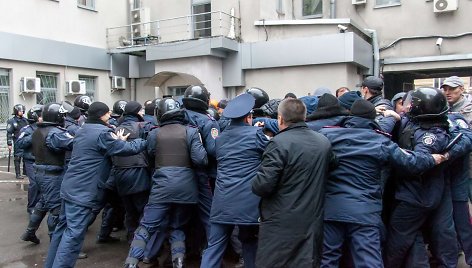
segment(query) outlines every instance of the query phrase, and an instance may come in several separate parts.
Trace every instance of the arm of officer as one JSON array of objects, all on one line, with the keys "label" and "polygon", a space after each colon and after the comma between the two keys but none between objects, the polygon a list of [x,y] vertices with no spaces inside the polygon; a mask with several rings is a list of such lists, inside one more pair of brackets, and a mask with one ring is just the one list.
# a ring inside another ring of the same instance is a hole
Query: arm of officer
[{"label": "arm of officer", "polygon": [[[437,164],[435,159],[430,153],[409,151],[402,149],[395,143],[391,141],[387,141],[389,142],[382,148],[387,151],[385,152],[388,157],[389,162],[394,166],[404,170],[407,170],[409,174],[415,175],[423,172],[433,167]],[[441,162],[445,160],[444,157]]]},{"label": "arm of officer", "polygon": [[146,140],[140,139],[136,139],[130,142],[125,141],[118,138],[114,135],[113,130],[109,130],[104,132],[100,134],[98,139],[97,144],[101,150],[105,151],[107,156],[127,156],[136,154],[146,149],[147,144]]},{"label": "arm of officer", "polygon": [[268,143],[268,144],[264,153],[262,157],[262,161],[258,171],[255,177],[252,182],[252,192],[257,195],[261,197],[267,197],[271,195],[276,192],[278,183],[281,175],[285,166],[285,162],[283,154],[277,144],[272,141]]},{"label": "arm of officer", "polygon": [[11,150],[13,135],[14,132],[13,119],[9,119],[7,122],[7,126],[6,130],[7,134],[7,144],[9,148],[9,150]]},{"label": "arm of officer", "polygon": [[198,130],[198,128],[192,129],[188,128],[187,137],[188,143],[190,146],[190,154],[192,162],[195,165],[201,167],[208,165],[208,160],[207,153],[204,147],[203,148],[202,140],[201,136]]},{"label": "arm of officer", "polygon": [[32,133],[28,131],[29,126],[25,126],[20,130],[20,134],[16,142],[16,146],[21,149],[27,149],[31,147],[32,145]]},{"label": "arm of officer", "polygon": [[73,136],[71,135],[66,131],[56,131],[54,130],[49,132],[46,138],[46,144],[51,150],[58,151],[71,151],[73,147]]},{"label": "arm of officer", "polygon": [[395,118],[390,116],[384,117],[386,116],[381,115],[379,116],[377,116],[376,120],[380,127],[383,132],[389,133],[391,134],[395,126],[396,122]]},{"label": "arm of officer", "polygon": [[255,118],[253,121],[253,125],[255,125],[258,123],[263,123],[263,128],[268,130],[276,134],[279,132],[278,123],[277,119],[267,118]]},{"label": "arm of officer", "polygon": [[219,126],[217,122],[213,120],[208,120],[205,124],[202,130],[202,137],[204,141],[206,151],[208,155],[212,157],[216,157],[215,139],[219,134],[220,131]]}]

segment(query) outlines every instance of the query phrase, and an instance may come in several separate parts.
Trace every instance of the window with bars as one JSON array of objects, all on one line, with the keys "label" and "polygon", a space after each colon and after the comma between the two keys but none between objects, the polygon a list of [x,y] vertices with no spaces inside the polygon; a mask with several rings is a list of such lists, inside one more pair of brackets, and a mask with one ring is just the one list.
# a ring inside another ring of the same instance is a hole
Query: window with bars
[{"label": "window with bars", "polygon": [[7,120],[9,119],[10,113],[9,106],[10,108],[9,102],[10,80],[10,73],[8,69],[0,69],[0,124],[6,124]]},{"label": "window with bars", "polygon": [[77,4],[79,7],[83,7],[89,9],[95,10],[95,0],[77,0]]},{"label": "window with bars", "polygon": [[41,88],[41,92],[36,94],[36,103],[44,105],[48,103],[55,102],[56,102],[56,97],[58,88],[57,85],[57,74],[51,73],[37,73],[37,77],[40,78]]},{"label": "window with bars", "polygon": [[194,38],[207,37],[211,36],[211,3],[207,3],[203,4],[195,4],[192,8],[194,24]]},{"label": "window with bars", "polygon": [[172,95],[174,98],[179,96],[183,96],[185,92],[185,90],[190,86],[188,85],[184,86],[172,86],[168,87],[168,95]]},{"label": "window with bars", "polygon": [[401,0],[376,0],[375,3],[376,6],[388,6],[397,5],[401,4]]},{"label": "window with bars", "polygon": [[91,76],[87,76],[79,75],[79,80],[84,81],[85,81],[86,89],[86,95],[90,97],[93,102],[96,89],[96,81],[97,77]]},{"label": "window with bars", "polygon": [[322,0],[303,0],[302,15],[305,17],[322,17]]}]

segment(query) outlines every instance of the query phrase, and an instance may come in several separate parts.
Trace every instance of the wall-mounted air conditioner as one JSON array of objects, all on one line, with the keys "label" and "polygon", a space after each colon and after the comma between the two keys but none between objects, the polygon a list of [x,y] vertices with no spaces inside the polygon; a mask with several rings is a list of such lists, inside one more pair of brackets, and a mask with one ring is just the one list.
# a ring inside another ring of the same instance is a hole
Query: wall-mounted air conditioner
[{"label": "wall-mounted air conditioner", "polygon": [[149,8],[138,8],[140,9],[135,9],[131,11],[131,18],[132,32],[133,38],[145,37],[150,35],[151,30],[150,19],[150,12]]},{"label": "wall-mounted air conditioner", "polygon": [[66,86],[67,94],[72,95],[79,94],[84,95],[82,94],[86,94],[86,85],[85,81],[79,80],[69,80],[71,81],[66,81]]},{"label": "wall-mounted air conditioner", "polygon": [[352,4],[355,5],[359,5],[366,4],[367,2],[367,0],[352,0]]},{"label": "wall-mounted air conditioner", "polygon": [[23,93],[41,93],[40,78],[32,77],[24,77],[22,78],[21,79],[21,87],[20,91]]},{"label": "wall-mounted air conditioner", "polygon": [[116,76],[112,76],[112,88],[115,89],[125,89],[126,87],[126,78],[124,77]]},{"label": "wall-mounted air conditioner", "polygon": [[446,12],[454,11],[458,9],[458,0],[434,0],[434,11],[435,13]]}]

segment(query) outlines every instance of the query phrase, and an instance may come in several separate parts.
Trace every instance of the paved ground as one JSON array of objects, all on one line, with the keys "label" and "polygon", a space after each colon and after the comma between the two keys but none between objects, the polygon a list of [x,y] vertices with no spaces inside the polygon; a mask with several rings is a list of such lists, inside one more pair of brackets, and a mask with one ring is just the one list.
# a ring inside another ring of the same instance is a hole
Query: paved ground
[{"label": "paved ground", "polygon": [[[40,245],[34,245],[30,243],[21,241],[19,237],[23,233],[28,221],[26,206],[27,201],[26,192],[22,190],[19,184],[14,182],[5,182],[15,180],[13,173],[6,173],[6,161],[0,158],[0,210],[1,214],[0,219],[0,267],[11,268],[42,267],[44,262],[49,240],[47,233],[47,226],[43,223],[38,233],[38,237],[42,240]],[[95,235],[97,234],[99,219],[89,230],[87,234],[83,250],[90,256],[86,259],[82,260],[78,260],[76,267],[99,267],[103,268],[114,267],[121,267],[127,254],[128,249],[128,245],[125,241],[125,233],[122,231],[113,234],[120,237],[122,241],[115,244],[109,244],[103,245],[95,243]],[[188,263],[187,267],[198,267],[199,263],[195,261]],[[232,267],[235,262],[230,262],[226,259],[226,267]],[[461,257],[459,268],[466,268]],[[141,267],[157,267],[157,265],[141,265]]]}]

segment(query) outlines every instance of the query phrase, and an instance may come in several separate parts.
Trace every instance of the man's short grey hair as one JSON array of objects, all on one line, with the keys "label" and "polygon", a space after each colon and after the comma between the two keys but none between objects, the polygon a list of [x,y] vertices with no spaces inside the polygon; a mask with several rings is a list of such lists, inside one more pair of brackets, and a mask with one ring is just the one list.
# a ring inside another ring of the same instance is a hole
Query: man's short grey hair
[{"label": "man's short grey hair", "polygon": [[279,105],[278,108],[278,113],[284,120],[288,125],[291,124],[300,122],[304,122],[306,118],[306,107],[304,103],[300,100],[298,99],[289,99],[291,98],[283,100]]}]

